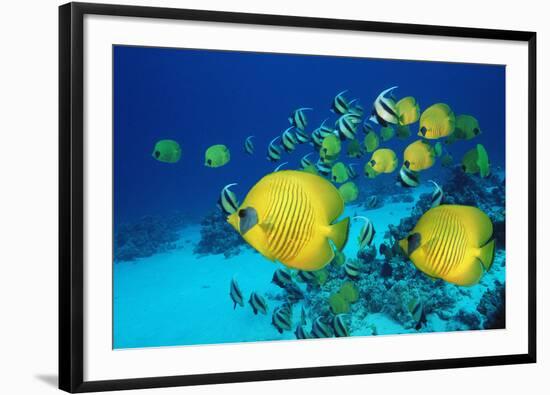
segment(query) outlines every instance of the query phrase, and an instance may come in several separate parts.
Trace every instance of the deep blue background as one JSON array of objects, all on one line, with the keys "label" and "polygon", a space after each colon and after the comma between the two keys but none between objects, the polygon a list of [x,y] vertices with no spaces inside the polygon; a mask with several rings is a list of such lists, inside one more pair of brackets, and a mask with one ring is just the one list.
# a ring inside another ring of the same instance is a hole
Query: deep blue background
[{"label": "deep blue background", "polygon": [[[460,161],[462,154],[477,143],[483,143],[489,152],[493,166],[504,165],[505,107],[505,67],[501,66],[293,55],[116,46],[114,52],[114,198],[115,224],[134,220],[146,214],[164,214],[178,209],[199,216],[214,208],[221,187],[234,181],[240,184],[234,189],[241,198],[258,179],[276,166],[265,159],[267,143],[289,126],[287,118],[292,109],[311,106],[315,110],[307,113],[309,121],[307,131],[311,132],[324,118],[330,118],[331,127],[336,117],[329,110],[334,94],[349,89],[348,98],[358,98],[368,114],[379,91],[398,84],[397,97],[413,95],[424,109],[437,102],[446,102],[458,114],[471,114],[478,118],[483,134],[472,141],[455,143],[450,150],[456,161]],[[181,161],[175,165],[157,162],[151,156],[155,142],[166,137],[180,142],[183,153]],[[231,149],[232,159],[226,166],[215,169],[204,167],[204,150],[211,145],[224,143]],[[301,146],[294,154],[284,156],[283,161],[289,161],[288,168],[297,166],[302,155],[312,150],[310,146]],[[243,153],[243,142],[247,135],[255,135],[256,155],[250,156]],[[406,142],[392,141],[388,145],[397,150],[412,142],[412,138]],[[368,156],[357,161],[360,170]],[[412,130],[415,136],[419,125],[414,124]]]}]

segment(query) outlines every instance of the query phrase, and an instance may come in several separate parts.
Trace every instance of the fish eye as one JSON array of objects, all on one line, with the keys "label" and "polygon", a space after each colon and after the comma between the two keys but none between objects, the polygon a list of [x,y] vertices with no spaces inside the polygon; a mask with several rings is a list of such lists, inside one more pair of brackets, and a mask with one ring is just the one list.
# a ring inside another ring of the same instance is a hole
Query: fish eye
[{"label": "fish eye", "polygon": [[426,134],[427,130],[428,129],[424,126],[422,126],[422,129],[421,127],[420,132],[424,135]]},{"label": "fish eye", "polygon": [[244,209],[240,209],[238,212],[238,216],[241,218],[245,217],[246,215],[246,211]]},{"label": "fish eye", "polygon": [[473,132],[475,135],[479,134],[480,131],[479,128],[475,128],[474,127]]},{"label": "fish eye", "polygon": [[375,166],[376,162],[375,160],[371,160],[370,162],[371,166]]},{"label": "fish eye", "polygon": [[405,161],[404,164],[405,167],[408,168],[410,167],[410,162],[409,161]]},{"label": "fish eye", "polygon": [[159,158],[160,156],[160,151],[156,150],[154,154],[156,158]]},{"label": "fish eye", "polygon": [[208,165],[211,165],[212,164],[212,160],[210,159],[208,159],[207,162]]}]

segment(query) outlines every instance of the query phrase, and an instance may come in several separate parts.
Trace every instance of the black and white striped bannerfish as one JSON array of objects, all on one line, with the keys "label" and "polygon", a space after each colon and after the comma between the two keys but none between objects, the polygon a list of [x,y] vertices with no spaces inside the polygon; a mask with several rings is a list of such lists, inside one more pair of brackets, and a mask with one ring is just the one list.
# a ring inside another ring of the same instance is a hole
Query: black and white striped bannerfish
[{"label": "black and white striped bannerfish", "polygon": [[254,136],[249,136],[245,139],[244,148],[245,152],[250,155],[252,155],[254,152],[254,146],[252,142],[252,138],[254,138]]},{"label": "black and white striped bannerfish", "polygon": [[300,165],[302,169],[305,169],[313,165],[313,163],[308,157],[314,153],[312,152],[310,152],[302,157],[300,161]]},{"label": "black and white striped bannerfish", "polygon": [[336,127],[335,134],[342,140],[348,139],[351,140],[355,139],[357,131],[358,125],[361,121],[360,118],[350,114],[347,114],[340,116],[336,122]]},{"label": "black and white striped bannerfish", "polygon": [[301,129],[296,129],[295,135],[296,139],[299,144],[304,144],[310,141],[310,137],[308,134],[308,133]]},{"label": "black and white striped bannerfish", "polygon": [[320,174],[326,176],[331,173],[332,167],[331,165],[323,162],[324,161],[319,160],[316,164],[316,168],[319,173]]},{"label": "black and white striped bannerfish", "polygon": [[286,271],[281,269],[277,269],[274,273],[271,282],[282,288],[286,288],[287,286],[293,282],[292,278],[289,272]]},{"label": "black and white striped bannerfish", "polygon": [[218,202],[218,206],[222,211],[224,215],[228,216],[234,213],[239,208],[239,203],[235,195],[229,188],[238,184],[234,183],[231,183],[222,188]]},{"label": "black and white striped bannerfish", "polygon": [[353,163],[351,163],[347,165],[347,170],[348,176],[350,179],[354,179],[358,177],[358,173],[354,170],[353,166],[356,165]]},{"label": "black and white striped bannerfish", "polygon": [[280,170],[287,164],[289,163],[287,162],[283,162],[277,166],[274,170],[274,172],[276,172]]},{"label": "black and white striped bannerfish", "polygon": [[315,272],[311,271],[298,271],[297,276],[302,282],[307,283],[314,283],[317,279]]},{"label": "black and white striped bannerfish", "polygon": [[301,309],[300,324],[301,325],[306,325],[307,323],[307,316],[306,311],[304,306],[302,305]]},{"label": "black and white striped bannerfish", "polygon": [[268,306],[266,301],[265,298],[256,292],[252,292],[250,296],[249,303],[252,308],[255,315],[259,312],[262,314],[266,315],[267,314]]},{"label": "black and white striped bannerfish", "polygon": [[230,297],[234,304],[234,308],[235,310],[237,304],[241,306],[242,307],[244,306],[243,295],[237,282],[234,278],[231,280],[230,287]]},{"label": "black and white striped bannerfish", "polygon": [[347,260],[345,264],[344,265],[344,270],[347,275],[351,278],[354,279],[358,278],[360,273],[359,268],[356,263],[352,262],[351,260]]},{"label": "black and white striped bannerfish", "polygon": [[320,134],[320,132],[319,128],[317,129],[316,129],[312,132],[311,137],[312,143],[315,148],[315,149],[319,149],[321,147],[323,139]]},{"label": "black and white striped bannerfish", "polygon": [[398,117],[396,109],[394,100],[385,96],[392,91],[398,87],[394,86],[381,92],[374,102],[373,111],[370,120],[380,125],[385,127],[389,124],[398,124]]},{"label": "black and white striped bannerfish", "polygon": [[286,152],[292,152],[296,148],[297,142],[296,138],[294,134],[291,130],[294,128],[291,126],[284,131],[281,138],[283,147]]},{"label": "black and white striped bannerfish", "polygon": [[326,125],[326,121],[329,119],[325,119],[319,127],[320,128],[318,128],[321,139],[322,140],[327,137],[334,134],[334,129],[333,129]]},{"label": "black and white striped bannerfish", "polygon": [[364,225],[360,231],[358,239],[360,250],[369,247],[372,243],[376,232],[372,223],[367,217],[361,216],[357,216],[353,219],[360,219],[364,221]]},{"label": "black and white striped bannerfish", "polygon": [[297,325],[297,326],[294,333],[295,333],[296,338],[300,340],[303,339],[309,339],[311,338],[311,334],[304,328],[304,325]]},{"label": "black and white striped bannerfish", "polygon": [[358,101],[357,99],[353,99],[353,100],[349,102],[349,108],[347,114],[349,114],[360,118],[363,117],[364,113],[364,109],[360,104],[359,106]]},{"label": "black and white striped bannerfish", "polygon": [[429,183],[430,181],[434,186],[434,191],[432,195],[431,202],[431,209],[440,205],[443,199],[444,195],[442,188],[434,181],[430,179]]},{"label": "black and white striped bannerfish", "polygon": [[292,304],[302,299],[304,299],[304,294],[300,288],[296,283],[292,282],[288,284],[287,284],[285,288],[287,294],[286,296],[289,303]]},{"label": "black and white striped bannerfish", "polygon": [[338,337],[349,337],[350,335],[348,328],[344,321],[344,314],[339,314],[334,317],[332,322],[335,336]]},{"label": "black and white striped bannerfish", "polygon": [[312,337],[317,338],[328,338],[333,336],[333,332],[331,328],[331,327],[324,322],[323,321],[322,317],[317,317],[314,321],[312,327],[311,333]]},{"label": "black and white striped bannerfish", "polygon": [[300,108],[296,110],[292,113],[288,119],[290,123],[290,124],[298,129],[305,130],[305,129],[307,125],[307,119],[305,114],[304,111],[310,110],[314,110],[311,108],[307,108],[303,107],[305,108]]},{"label": "black and white striped bannerfish", "polygon": [[275,143],[276,140],[280,138],[280,136],[277,136],[270,142],[268,146],[267,159],[272,162],[280,161],[281,157],[281,149],[280,145],[276,144]]},{"label": "black and white striped bannerfish", "polygon": [[375,132],[374,128],[372,126],[368,121],[364,121],[363,124],[363,131],[365,134],[369,134],[371,132]]},{"label": "black and white striped bannerfish", "polygon": [[398,180],[402,186],[412,188],[417,187],[420,183],[420,178],[418,172],[416,172],[404,166],[402,166],[399,172],[398,179]]},{"label": "black and white striped bannerfish", "polygon": [[345,97],[344,98],[344,94],[348,91],[344,90],[336,95],[333,100],[333,102],[331,106],[331,110],[335,113],[343,115],[344,114],[349,111],[349,103]]},{"label": "black and white striped bannerfish", "polygon": [[292,327],[292,318],[290,310],[286,308],[282,307],[277,307],[274,311],[272,315],[272,323],[279,333],[281,333],[284,331],[290,331]]}]

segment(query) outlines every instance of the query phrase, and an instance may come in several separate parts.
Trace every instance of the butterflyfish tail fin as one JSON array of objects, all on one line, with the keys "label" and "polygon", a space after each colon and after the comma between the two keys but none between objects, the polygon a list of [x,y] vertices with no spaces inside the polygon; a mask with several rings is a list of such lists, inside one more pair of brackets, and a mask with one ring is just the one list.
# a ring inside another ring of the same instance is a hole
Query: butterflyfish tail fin
[{"label": "butterflyfish tail fin", "polygon": [[494,259],[495,253],[495,239],[493,239],[480,248],[479,257],[479,259],[482,263],[486,271],[488,271],[491,267]]},{"label": "butterflyfish tail fin", "polygon": [[350,226],[350,218],[346,217],[341,221],[329,226],[329,232],[328,236],[332,241],[338,250],[341,251],[346,244],[348,239]]}]

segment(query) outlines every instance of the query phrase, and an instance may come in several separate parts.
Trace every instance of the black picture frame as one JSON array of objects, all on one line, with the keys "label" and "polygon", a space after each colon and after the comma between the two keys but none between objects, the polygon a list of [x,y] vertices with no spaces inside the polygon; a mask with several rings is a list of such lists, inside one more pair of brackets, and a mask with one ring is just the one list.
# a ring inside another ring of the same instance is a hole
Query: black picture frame
[{"label": "black picture frame", "polygon": [[[59,388],[70,393],[209,384],[346,375],[515,364],[536,362],[536,69],[536,33],[532,32],[420,25],[242,13],[82,3],[69,3],[59,7]],[[329,29],[482,39],[519,41],[528,43],[528,226],[529,235],[528,256],[528,352],[523,354],[366,364],[204,374],[97,381],[84,381],[83,320],[84,313],[83,296],[84,275],[83,270],[83,198],[83,154],[84,150],[83,121],[83,19],[87,14],[215,22]]]}]

